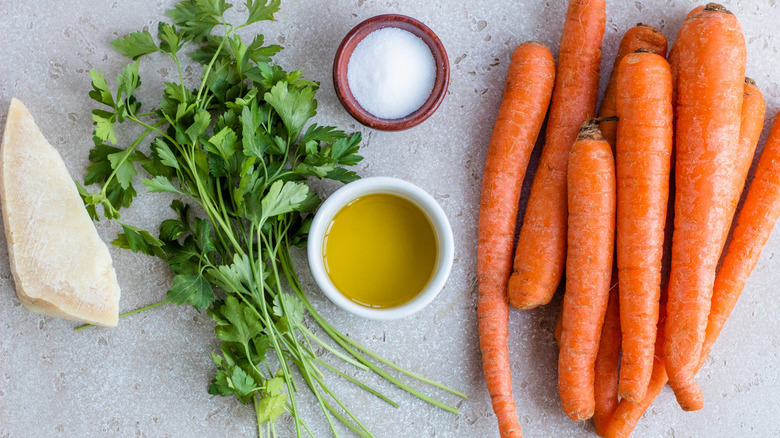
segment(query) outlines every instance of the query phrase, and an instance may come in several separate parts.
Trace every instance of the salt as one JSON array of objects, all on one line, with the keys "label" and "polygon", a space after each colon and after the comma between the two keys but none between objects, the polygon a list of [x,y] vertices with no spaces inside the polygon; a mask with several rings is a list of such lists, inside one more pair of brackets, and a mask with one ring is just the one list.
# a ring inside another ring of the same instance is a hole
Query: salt
[{"label": "salt", "polygon": [[372,32],[359,42],[353,51],[348,62],[347,79],[351,92],[362,108],[377,117],[387,119],[396,119],[404,117],[419,109],[429,97],[433,89],[436,75],[436,67],[433,55],[427,44],[420,38],[410,32],[399,28],[387,27]]}]

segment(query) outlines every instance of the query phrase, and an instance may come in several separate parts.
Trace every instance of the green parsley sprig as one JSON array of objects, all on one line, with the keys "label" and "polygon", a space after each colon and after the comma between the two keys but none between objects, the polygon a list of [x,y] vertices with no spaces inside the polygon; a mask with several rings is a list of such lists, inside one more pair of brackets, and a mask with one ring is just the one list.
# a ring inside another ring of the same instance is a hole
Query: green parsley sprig
[{"label": "green parsley sprig", "polygon": [[[303,78],[300,71],[287,72],[270,60],[282,47],[266,44],[259,34],[248,44],[235,32],[258,21],[272,20],[281,0],[246,0],[247,19],[235,27],[223,17],[231,5],[223,0],[184,0],[168,12],[173,24],[159,23],[156,40],[149,31],[138,31],[112,42],[114,47],[132,60],[117,77],[115,91],[110,88],[102,73],[91,71],[92,89],[88,95],[101,106],[92,112],[95,127],[88,174],[78,189],[91,217],[118,220],[121,209],[129,207],[138,193],[134,186],[140,166],[151,176],[141,181],[148,191],[177,194],[171,206],[177,218],[162,221],[156,234],[120,221],[123,230],[113,244],[165,260],[175,275],[165,301],[205,309],[216,324],[215,334],[221,341],[220,351],[212,355],[217,370],[208,392],[225,396],[234,395],[243,403],[254,403],[259,435],[275,436],[274,420],[287,411],[293,416],[297,437],[310,432],[298,410],[293,367],[310,388],[335,436],[334,418],[362,437],[373,435],[327,385],[326,370],[353,383],[397,408],[398,404],[340,369],[345,366],[373,371],[401,389],[454,414],[458,410],[424,394],[389,373],[388,368],[465,398],[465,395],[396,366],[339,332],[319,315],[308,300],[295,271],[289,248],[304,245],[312,213],[321,201],[306,183],[310,177],[350,182],[359,176],[347,167],[359,162],[360,133],[348,135],[334,127],[308,124],[318,108],[314,97],[319,84]],[[156,51],[166,54],[176,66],[180,81],[166,83],[158,109],[143,114],[134,93],[140,86],[139,59]],[[189,56],[203,66],[203,76],[196,90],[185,87],[180,62],[186,47]],[[125,148],[119,147],[115,127],[128,121],[145,128],[142,134]],[[327,334],[333,343],[319,337],[307,327],[306,314]],[[137,148],[148,140],[151,152],[144,154]],[[95,194],[83,187],[98,183],[101,189]],[[199,206],[205,217],[194,215],[192,205]],[[328,352],[323,358],[315,353],[315,346]]]}]

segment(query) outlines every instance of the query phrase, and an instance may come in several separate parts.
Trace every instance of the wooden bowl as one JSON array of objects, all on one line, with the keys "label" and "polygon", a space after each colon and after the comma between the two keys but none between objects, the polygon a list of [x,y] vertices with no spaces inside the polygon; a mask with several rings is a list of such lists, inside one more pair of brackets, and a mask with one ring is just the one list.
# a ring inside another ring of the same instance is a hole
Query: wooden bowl
[{"label": "wooden bowl", "polygon": [[[333,78],[335,91],[340,101],[347,111],[358,121],[362,124],[379,130],[396,131],[411,128],[421,123],[434,113],[444,98],[449,84],[449,64],[447,55],[444,47],[439,39],[430,28],[418,20],[407,16],[395,14],[386,14],[372,17],[355,26],[344,38],[337,50],[333,66]],[[436,66],[436,75],[432,92],[424,104],[418,109],[405,117],[394,119],[379,118],[362,108],[353,95],[349,87],[347,76],[348,64],[352,53],[360,41],[372,32],[387,27],[393,27],[408,31],[423,40],[431,50]]]}]

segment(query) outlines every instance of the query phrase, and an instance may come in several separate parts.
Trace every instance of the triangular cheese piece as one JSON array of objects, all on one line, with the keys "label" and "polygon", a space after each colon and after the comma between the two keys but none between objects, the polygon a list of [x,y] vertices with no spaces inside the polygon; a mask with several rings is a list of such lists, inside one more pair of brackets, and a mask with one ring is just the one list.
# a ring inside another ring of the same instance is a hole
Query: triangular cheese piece
[{"label": "triangular cheese piece", "polygon": [[11,269],[20,301],[32,312],[105,326],[116,326],[118,318],[119,287],[108,249],[98,234],[59,153],[46,141],[26,107],[14,97],[11,102],[5,127],[0,155],[0,198]]}]

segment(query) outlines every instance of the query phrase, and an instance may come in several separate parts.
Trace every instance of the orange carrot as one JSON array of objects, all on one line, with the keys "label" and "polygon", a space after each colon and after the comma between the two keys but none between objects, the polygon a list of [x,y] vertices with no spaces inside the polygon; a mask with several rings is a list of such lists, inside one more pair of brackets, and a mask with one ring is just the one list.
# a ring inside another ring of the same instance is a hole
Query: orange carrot
[{"label": "orange carrot", "polygon": [[[710,315],[708,321],[699,367],[703,364],[744,287],[745,283],[756,264],[762,248],[765,244],[780,213],[780,118],[776,117],[766,144],[760,158],[743,206],[737,218],[736,226],[724,258],[715,280]],[[743,158],[743,170],[746,174],[752,161],[753,153],[763,127],[765,104],[763,97],[753,81],[748,79],[745,86],[745,108],[751,107],[756,110],[751,114],[743,114],[742,131],[750,132],[752,148],[747,148],[750,152],[750,159]]]},{"label": "orange carrot", "polygon": [[722,249],[724,230],[729,227],[736,205],[732,195],[738,192],[735,188],[743,184],[734,166],[728,165],[739,152],[739,138],[746,51],[744,37],[735,16],[720,5],[710,4],[685,22],[679,34],[676,121],[676,182],[675,222],[664,350],[667,374],[678,401],[684,410],[701,409],[703,401],[701,391],[694,378],[704,339],[717,263]]},{"label": "orange carrot", "polygon": [[561,42],[557,75],[546,133],[545,144],[533,182],[516,250],[513,273],[508,286],[509,299],[512,305],[521,309],[530,309],[549,302],[558,286],[564,269],[566,255],[567,219],[566,181],[569,150],[577,137],[580,126],[587,117],[594,115],[598,91],[601,48],[606,19],[605,0],[571,0],[568,7]]},{"label": "orange carrot", "polygon": [[[764,225],[754,234],[761,237],[750,243],[740,244],[736,228],[734,235],[724,258],[724,262],[716,277],[712,300],[713,304],[708,319],[706,334],[701,357],[697,369],[701,367],[736,301],[744,282],[754,265],[748,265],[753,257],[758,257],[759,249],[767,242],[762,233],[767,233],[774,221]],[[613,421],[609,427],[607,436],[616,437],[628,437],[638,421],[668,381],[662,356],[664,352],[657,347],[663,344],[664,335],[660,324],[651,381],[646,394],[642,401],[635,404],[623,399],[620,403]],[[763,124],[765,103],[763,97],[753,81],[747,79],[744,86],[744,98],[743,113],[740,134],[740,148],[753,151],[757,145]],[[760,202],[745,203],[738,217],[737,226],[746,221],[742,217],[762,217],[761,205],[769,211],[774,212],[775,205],[780,200],[767,197]],[[770,150],[775,149],[773,153],[780,156],[780,126],[774,126],[770,138],[775,147],[765,147],[761,160],[769,162],[762,167],[769,170],[771,159],[762,157]],[[735,264],[724,271],[726,258],[732,260]],[[766,213],[766,219],[777,217]],[[729,278],[739,278],[733,284]],[[748,168],[752,159],[748,159]],[[742,268],[738,263],[744,263]],[[779,199],[780,194],[775,194]]]},{"label": "orange carrot", "polygon": [[617,234],[616,243],[620,288],[620,312],[622,335],[622,358],[620,364],[619,392],[621,397],[636,402],[644,397],[652,371],[661,282],[661,273],[673,136],[672,79],[669,65],[663,56],[644,52],[628,54],[619,67],[616,102],[618,118],[616,168],[617,182]]},{"label": "orange carrot", "polygon": [[[598,118],[617,116],[617,110],[616,98],[617,94],[618,67],[625,56],[635,52],[639,49],[643,49],[664,57],[666,56],[668,42],[664,34],[654,27],[646,24],[638,23],[637,25],[629,29],[624,35],[620,43],[610,76],[598,114]],[[604,121],[600,126],[603,136],[614,148],[617,134],[617,121]]]},{"label": "orange carrot", "polygon": [[559,359],[559,391],[564,412],[575,422],[591,418],[595,411],[594,385],[596,360],[601,332],[608,301],[613,258],[615,223],[615,179],[614,162],[610,146],[601,136],[596,121],[591,119],[584,123],[577,140],[571,148],[567,179],[568,187],[568,242],[566,268],[566,291],[564,295],[562,328]]},{"label": "orange carrot", "polygon": [[[763,128],[766,107],[764,97],[753,79],[745,77],[743,88],[743,108],[740,129],[740,145],[736,155],[732,159],[732,164],[738,176],[740,183],[732,187],[733,192],[728,195],[729,200],[733,203],[732,209],[735,211],[744,188],[747,177],[754,157],[757,144]],[[730,228],[731,220],[725,229],[721,239],[721,247],[725,246]]]},{"label": "orange carrot", "polygon": [[594,389],[595,409],[593,418],[596,431],[599,436],[604,436],[613,414],[618,405],[618,371],[621,349],[621,335],[619,298],[618,273],[614,262],[608,303],[599,343],[599,348],[595,364],[595,374]]},{"label": "orange carrot", "polygon": [[504,94],[488,149],[483,180],[478,229],[478,317],[480,345],[486,382],[502,437],[521,437],[521,432],[513,399],[507,340],[508,334],[508,305],[506,287],[512,265],[512,249],[521,187],[528,162],[549,105],[555,76],[555,63],[551,53],[544,45],[531,42],[522,44],[514,51],[507,76]]},{"label": "orange carrot", "polygon": [[[613,261],[613,267],[609,299],[600,338],[598,352],[595,363],[594,392],[595,407],[593,418],[596,431],[599,436],[604,436],[613,414],[619,403],[618,392],[618,373],[620,357],[621,333],[620,326],[618,276],[616,265]],[[555,323],[554,337],[559,346],[561,340],[563,307],[562,306]]]},{"label": "orange carrot", "polygon": [[657,396],[668,381],[664,364],[663,348],[664,338],[664,328],[666,317],[666,312],[665,293],[659,306],[659,315],[657,327],[657,339],[655,345],[655,354],[650,383],[643,399],[637,403],[624,399],[620,401],[605,432],[605,438],[627,438],[631,433],[634,427],[643,414]]}]

